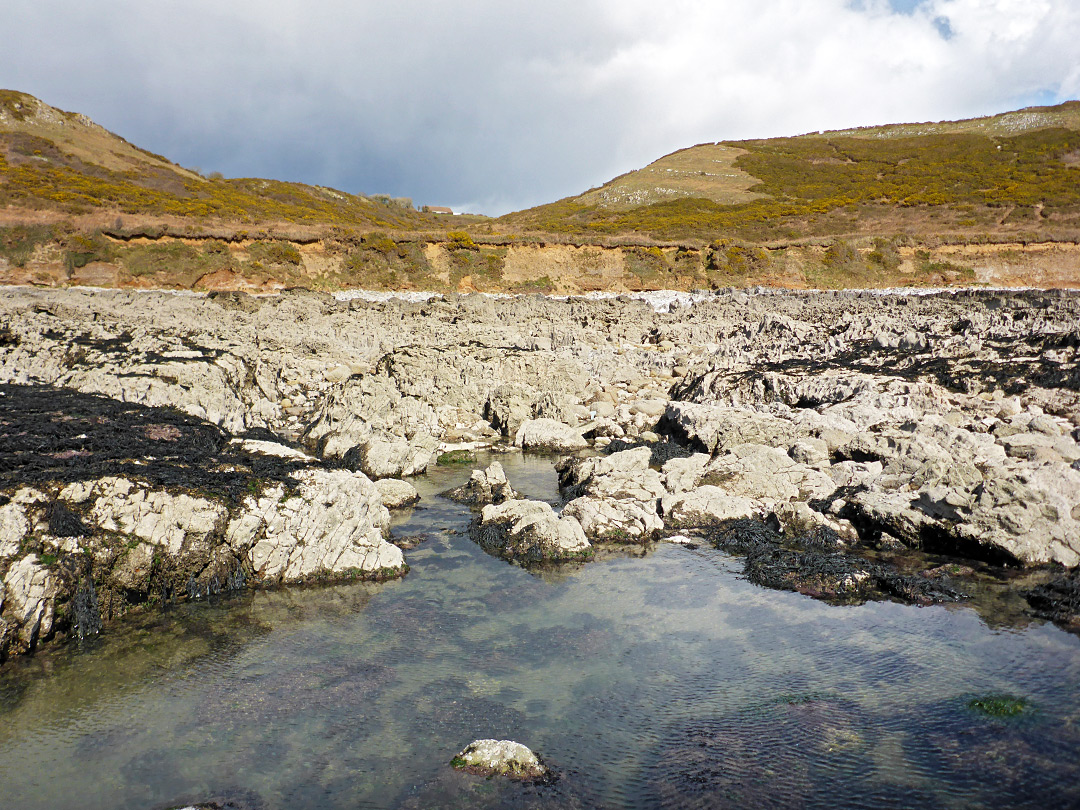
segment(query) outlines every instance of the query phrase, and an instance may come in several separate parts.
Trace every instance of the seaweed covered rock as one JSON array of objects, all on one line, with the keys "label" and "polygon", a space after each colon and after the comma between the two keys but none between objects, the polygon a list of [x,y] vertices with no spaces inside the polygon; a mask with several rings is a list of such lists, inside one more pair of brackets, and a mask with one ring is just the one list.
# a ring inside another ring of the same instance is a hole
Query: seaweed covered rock
[{"label": "seaweed covered rock", "polygon": [[551,778],[552,774],[537,755],[527,747],[519,743],[508,740],[481,739],[471,743],[451,760],[451,766],[459,770],[482,776],[491,776],[498,775],[520,780],[531,781],[545,780]]},{"label": "seaweed covered rock", "polygon": [[1070,631],[1080,633],[1080,573],[1074,571],[1066,574],[1060,574],[1049,581],[1025,592],[1024,596],[1038,617],[1050,620]]},{"label": "seaweed covered rock", "polygon": [[502,465],[497,460],[482,470],[473,470],[468,481],[463,485],[443,493],[444,497],[476,507],[492,504],[497,505],[519,497],[508,482]]},{"label": "seaweed covered rock", "polygon": [[499,505],[490,504],[483,507],[480,517],[471,527],[472,536],[480,546],[490,553],[514,561],[526,563],[580,559],[591,553],[591,547],[578,521],[571,517],[558,517],[548,503],[521,499],[507,501]]},{"label": "seaweed covered rock", "polygon": [[640,542],[651,538],[663,530],[663,522],[658,514],[655,501],[645,502],[629,499],[616,499],[582,496],[568,503],[563,510],[563,516],[576,519],[587,537],[594,542]]}]

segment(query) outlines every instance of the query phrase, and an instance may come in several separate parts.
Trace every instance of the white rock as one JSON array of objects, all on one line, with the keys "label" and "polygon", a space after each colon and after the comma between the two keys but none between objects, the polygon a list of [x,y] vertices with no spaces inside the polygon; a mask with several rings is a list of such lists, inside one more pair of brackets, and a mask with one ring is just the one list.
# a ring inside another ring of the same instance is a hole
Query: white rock
[{"label": "white rock", "polygon": [[276,457],[288,460],[300,461],[314,463],[318,460],[302,451],[275,442],[245,439],[233,440],[232,444],[237,444],[245,452]]},{"label": "white rock", "polygon": [[418,501],[420,497],[418,491],[411,483],[399,479],[385,478],[374,482],[375,486],[379,492],[382,504],[389,509],[395,509],[410,505]]},{"label": "white rock", "polygon": [[605,541],[642,540],[663,529],[663,522],[657,512],[655,500],[646,503],[628,499],[607,499],[584,496],[571,501],[563,508],[562,516],[576,519],[587,537],[594,541]]},{"label": "white rock", "polygon": [[579,431],[563,423],[550,419],[542,418],[522,422],[515,436],[514,444],[524,449],[541,450],[551,452],[571,452],[587,448],[588,443]]},{"label": "white rock", "polygon": [[18,553],[21,541],[29,534],[31,526],[23,505],[13,501],[0,508],[0,560],[13,556]]},{"label": "white rock", "polygon": [[665,495],[661,500],[661,508],[666,523],[677,525],[695,525],[713,522],[754,517],[760,515],[760,507],[749,498],[731,495],[716,486],[705,485],[685,493]]},{"label": "white rock", "polygon": [[374,436],[360,448],[360,466],[363,473],[373,479],[409,477],[425,472],[433,461],[439,442],[430,435],[424,434],[409,440],[402,437],[383,435]]},{"label": "white rock", "polygon": [[634,500],[643,502],[654,501],[666,492],[660,473],[650,468],[651,450],[647,447],[638,447],[604,456],[598,456],[581,459],[566,459],[555,465],[560,475],[560,486],[602,499]]},{"label": "white rock", "polygon": [[3,590],[6,595],[3,601],[4,612],[18,627],[17,633],[22,652],[31,649],[39,639],[48,636],[52,629],[54,614],[54,601],[58,591],[57,583],[51,572],[40,564],[36,555],[27,555],[14,563],[8,570],[3,581]]},{"label": "white rock", "polygon": [[502,775],[522,779],[539,779],[547,776],[549,772],[536,754],[527,747],[517,742],[506,740],[482,739],[471,743],[455,757],[452,763],[456,768],[466,770],[483,776]]},{"label": "white rock", "polygon": [[536,562],[580,557],[589,551],[591,547],[578,521],[571,517],[557,517],[548,503],[519,499],[484,506],[474,536],[479,544],[488,551],[503,557],[524,562]]},{"label": "white rock", "polygon": [[662,466],[664,485],[668,492],[673,493],[687,492],[697,487],[710,460],[710,455],[702,453],[696,453],[689,457],[681,458],[672,458]]},{"label": "white rock", "polygon": [[223,504],[184,494],[175,495],[163,490],[153,490],[125,478],[108,477],[98,480],[92,489],[96,499],[90,513],[90,519],[101,529],[136,537],[163,548],[169,554],[175,556],[183,551],[205,546],[209,539],[222,533],[228,516],[227,510]]},{"label": "white rock", "polygon": [[351,572],[400,572],[405,563],[401,550],[386,541],[384,535],[389,522],[389,513],[382,503],[379,491],[365,475],[348,471],[312,469],[300,472],[295,476],[300,482],[297,494],[287,498],[282,487],[270,488],[258,498],[250,497],[244,501],[242,512],[230,522],[226,535],[229,545],[239,553],[248,552],[257,579],[268,582],[294,582],[321,575],[339,575]]}]

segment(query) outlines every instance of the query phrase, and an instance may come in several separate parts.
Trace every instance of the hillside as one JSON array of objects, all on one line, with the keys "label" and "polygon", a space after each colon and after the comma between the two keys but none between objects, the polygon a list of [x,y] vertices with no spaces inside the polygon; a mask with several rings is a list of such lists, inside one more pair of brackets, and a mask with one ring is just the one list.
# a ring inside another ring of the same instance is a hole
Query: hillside
[{"label": "hillside", "polygon": [[710,241],[719,235],[757,242],[789,243],[807,238],[898,235],[969,242],[1075,240],[1080,232],[1080,101],[1031,109],[985,118],[938,124],[906,124],[761,140],[704,144],[680,151],[583,194],[502,218],[501,224],[518,230],[617,236],[642,233],[661,240]]},{"label": "hillside", "polygon": [[78,113],[63,112],[25,93],[0,90],[0,283],[268,291],[288,287],[562,292],[764,285],[826,288],[966,284],[1080,286],[1080,101],[959,122],[895,125],[764,140],[703,144],[678,151],[581,195],[495,219],[421,213],[407,200],[355,195],[328,188],[272,180],[207,177],[143,150]]},{"label": "hillside", "polygon": [[207,178],[133,145],[80,114],[61,111],[27,94],[4,90],[0,92],[0,206],[75,216],[107,211],[138,218],[171,218],[204,225],[225,223],[290,226],[341,226],[416,230],[432,226],[435,218],[414,211],[411,202],[356,196],[329,188],[263,179],[226,179],[215,174]]}]

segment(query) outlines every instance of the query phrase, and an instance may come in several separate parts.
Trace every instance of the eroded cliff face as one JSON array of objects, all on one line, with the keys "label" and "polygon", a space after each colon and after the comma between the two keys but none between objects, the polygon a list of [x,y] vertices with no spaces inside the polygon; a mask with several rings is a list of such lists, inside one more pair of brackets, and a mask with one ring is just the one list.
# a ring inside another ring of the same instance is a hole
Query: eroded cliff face
[{"label": "eroded cliff face", "polygon": [[0,253],[0,284],[57,287],[76,285],[115,288],[269,292],[298,287],[331,291],[357,288],[379,290],[413,289],[444,292],[579,293],[595,291],[688,290],[762,285],[789,289],[832,289],[917,286],[1080,287],[1080,245],[1071,242],[917,245],[901,238],[761,247],[724,240],[695,246],[557,244],[518,240],[477,243],[463,235],[462,241],[426,241],[418,236],[396,240],[379,234],[345,240],[311,236],[302,241],[274,238],[255,239],[233,233],[226,238],[166,236],[111,236],[96,230],[92,235],[72,234]]},{"label": "eroded cliff face", "polygon": [[[1053,581],[1055,571],[1080,565],[1080,295],[1058,292],[904,295],[724,292],[656,310],[641,301],[450,295],[422,302],[342,300],[319,293],[177,295],[158,292],[11,289],[0,303],[0,566],[3,649],[21,653],[50,637],[83,633],[134,606],[163,598],[191,598],[247,583],[276,584],[344,577],[401,575],[404,555],[385,539],[391,487],[371,482],[422,474],[442,453],[498,443],[569,458],[558,465],[567,505],[560,516],[524,503],[478,512],[477,536],[540,557],[569,537],[577,560],[599,544],[678,536],[682,542],[716,542],[744,556],[751,580],[839,601],[889,597],[925,603],[964,597],[963,575],[985,565],[1033,568],[1026,609],[1076,627],[1075,576]],[[898,562],[910,548],[944,554],[952,567]],[[573,460],[582,447],[606,459]]]}]

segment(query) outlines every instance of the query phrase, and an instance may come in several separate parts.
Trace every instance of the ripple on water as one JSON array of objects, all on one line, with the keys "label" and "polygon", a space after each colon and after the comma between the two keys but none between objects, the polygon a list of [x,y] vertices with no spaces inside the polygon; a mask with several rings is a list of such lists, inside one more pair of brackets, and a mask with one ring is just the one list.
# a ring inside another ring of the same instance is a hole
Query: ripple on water
[{"label": "ripple on water", "polygon": [[[661,544],[540,576],[486,555],[466,535],[471,514],[435,494],[465,480],[469,470],[444,468],[418,481],[422,503],[395,519],[394,533],[429,536],[407,555],[413,571],[402,581],[248,594],[130,621],[124,631],[7,667],[0,675],[0,793],[5,807],[46,808],[69,806],[74,795],[84,808],[151,808],[213,799],[251,810],[294,808],[898,807],[1080,806],[1080,640],[1044,625],[1004,633],[988,628],[974,611],[877,603],[854,607],[832,607],[794,593],[763,590],[742,578],[740,561],[718,550]],[[552,786],[473,778],[449,769],[448,760],[472,738],[516,738],[538,751],[560,776]],[[551,459],[500,456],[515,489],[557,502]],[[995,693],[1021,694],[1033,709],[1015,718],[992,718],[969,709],[972,697]]]}]

